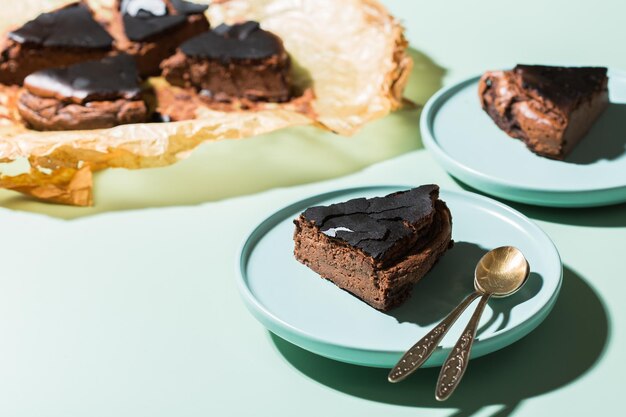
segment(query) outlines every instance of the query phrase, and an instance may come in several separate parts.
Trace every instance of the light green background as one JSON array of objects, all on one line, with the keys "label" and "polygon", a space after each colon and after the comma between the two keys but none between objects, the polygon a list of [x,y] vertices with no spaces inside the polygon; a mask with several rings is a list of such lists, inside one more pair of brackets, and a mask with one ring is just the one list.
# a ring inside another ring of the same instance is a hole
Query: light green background
[{"label": "light green background", "polygon": [[[1,416],[416,416],[556,416],[621,415],[625,349],[624,252],[626,245],[626,205],[592,209],[550,209],[513,205],[533,219],[552,237],[561,253],[565,266],[562,294],[548,320],[525,339],[501,351],[472,362],[461,387],[447,403],[437,403],[432,395],[438,370],[422,370],[399,386],[386,383],[386,371],[347,365],[318,357],[271,336],[244,308],[234,283],[236,251],[248,231],[267,214],[293,201],[312,194],[357,185],[434,182],[451,189],[461,188],[420,147],[417,110],[405,110],[371,124],[353,138],[336,137],[310,128],[292,129],[251,139],[205,145],[189,159],[169,168],[140,171],[112,170],[97,176],[96,207],[87,209],[41,204],[10,192],[0,191],[0,407]],[[406,96],[421,104],[441,86],[488,69],[528,63],[603,65],[626,70],[625,8],[620,1],[394,1],[384,1],[405,22],[417,64]]]}]

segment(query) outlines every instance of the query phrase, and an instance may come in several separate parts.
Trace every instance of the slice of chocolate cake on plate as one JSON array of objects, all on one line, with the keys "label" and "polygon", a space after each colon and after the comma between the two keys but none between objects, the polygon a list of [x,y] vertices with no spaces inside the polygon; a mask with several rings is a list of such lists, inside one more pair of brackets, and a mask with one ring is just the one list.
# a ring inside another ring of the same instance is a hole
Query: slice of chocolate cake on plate
[{"label": "slice of chocolate cake on plate", "polygon": [[42,70],[29,75],[24,82],[24,90],[19,97],[18,110],[21,116],[29,127],[39,130],[67,130],[107,128],[122,124],[145,122],[149,116],[146,104],[142,98],[138,72],[133,58],[125,54],[76,64],[66,67]]},{"label": "slice of chocolate cake on plate", "polygon": [[183,0],[117,0],[112,20],[108,23],[110,31],[116,39],[117,48],[133,56],[136,60],[140,76],[158,75],[160,71],[159,65],[161,61],[173,54],[178,46],[188,39],[208,30],[210,26],[204,13],[208,6]]},{"label": "slice of chocolate cake on plate", "polygon": [[602,67],[558,67],[527,65],[517,65],[512,71],[489,71],[482,76],[479,83],[479,97],[482,107],[497,125],[501,129],[510,136],[521,139],[530,150],[541,156],[563,160],[584,137],[598,118],[608,105],[608,87],[607,69]]},{"label": "slice of chocolate cake on plate", "polygon": [[105,29],[93,18],[92,13],[86,6],[80,3],[71,3],[66,6],[50,12],[42,14],[20,27],[9,32],[0,47],[0,84],[22,84],[25,77],[33,72],[48,68],[71,65],[78,62],[102,58],[110,53],[113,47],[113,39]]},{"label": "slice of chocolate cake on plate", "polygon": [[452,244],[451,236],[452,224],[451,214],[445,203],[439,199],[439,187],[435,185],[425,185],[406,191],[393,193],[384,197],[352,199],[343,203],[314,207],[305,210],[294,222],[296,226],[294,237],[296,259],[326,279],[361,299],[376,309],[388,310],[402,303],[410,294],[414,284],[421,279]]},{"label": "slice of chocolate cake on plate", "polygon": [[219,102],[228,102],[241,99],[250,101],[283,102],[290,99],[290,60],[279,37],[261,28],[257,22],[250,21],[230,26],[223,24],[210,31],[195,37],[181,44],[175,55],[162,63],[163,75],[171,85],[193,89],[207,99]]}]

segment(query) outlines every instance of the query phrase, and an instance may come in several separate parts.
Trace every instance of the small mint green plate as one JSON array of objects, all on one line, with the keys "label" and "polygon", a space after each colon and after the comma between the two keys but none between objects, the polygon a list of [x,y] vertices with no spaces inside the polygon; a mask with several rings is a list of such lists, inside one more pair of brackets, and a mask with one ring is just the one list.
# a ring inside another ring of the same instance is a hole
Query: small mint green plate
[{"label": "small mint green plate", "polygon": [[521,141],[511,138],[498,128],[481,107],[478,98],[478,76],[441,90],[429,100],[422,113],[420,127],[424,144],[434,157],[450,174],[471,186],[488,194],[514,201],[535,205],[561,207],[575,207],[598,206],[626,202],[626,73],[609,69],[609,93],[611,104],[584,138],[565,161],[556,161],[538,156],[528,150]]},{"label": "small mint green plate", "polygon": [[[398,190],[411,188],[407,186],[375,186],[337,191],[306,198],[278,211],[259,224],[244,242],[237,266],[238,286],[245,303],[254,316],[268,329],[279,336],[305,349],[326,357],[355,364],[377,367],[392,367],[407,349],[431,329],[471,291],[475,264],[488,249],[504,245],[517,246],[529,260],[531,275],[526,285],[517,293],[505,299],[495,299],[490,302],[481,321],[478,338],[472,352],[472,357],[482,356],[511,344],[530,332],[544,320],[555,302],[561,285],[562,269],[558,252],[546,234],[522,214],[494,200],[467,192],[441,190],[441,197],[449,206],[453,216],[453,238],[456,244],[414,288],[411,298],[401,306],[387,313],[377,311],[347,292],[338,288],[295,260],[293,256],[293,220],[307,207],[345,201],[352,198],[382,196]],[[471,306],[424,366],[434,366],[442,364],[473,310]]]}]

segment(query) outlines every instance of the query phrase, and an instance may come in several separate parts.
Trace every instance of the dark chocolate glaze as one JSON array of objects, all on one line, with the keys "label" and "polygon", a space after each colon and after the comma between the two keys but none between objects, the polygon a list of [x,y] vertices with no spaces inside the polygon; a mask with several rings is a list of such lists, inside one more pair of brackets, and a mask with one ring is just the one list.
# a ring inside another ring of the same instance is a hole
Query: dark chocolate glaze
[{"label": "dark chocolate glaze", "polygon": [[131,100],[140,98],[141,94],[138,72],[133,58],[125,54],[105,58],[99,61],[91,61],[80,63],[64,68],[45,69],[34,73],[26,77],[24,85],[33,94],[45,97],[54,97],[63,101],[72,101],[82,103],[92,101],[113,100],[121,98]]},{"label": "dark chocolate glaze", "polygon": [[[439,186],[433,185],[424,185],[407,191],[394,193],[383,197],[378,197],[369,199],[361,198],[327,206],[318,206],[309,208],[302,213],[303,217],[311,222],[327,235],[343,241],[349,245],[358,248],[371,257],[378,260],[382,258],[401,240],[405,240],[418,231],[415,226],[423,222],[428,218],[432,219],[435,209],[434,205],[438,195]],[[338,228],[350,229],[350,231]]]},{"label": "dark chocolate glaze", "polygon": [[265,59],[283,52],[283,48],[279,38],[269,32],[262,30],[257,22],[248,21],[243,23],[230,26],[223,24],[210,31],[197,36],[183,43],[179,48],[183,53],[189,56],[202,58],[217,59],[227,62],[233,59]]},{"label": "dark chocolate glaze", "polygon": [[120,10],[123,16],[124,28],[127,37],[132,41],[140,42],[148,40],[156,35],[160,35],[185,23],[187,16],[193,14],[199,14],[204,12],[208,6],[196,4],[182,0],[169,0],[176,14],[168,14],[167,5],[164,0],[123,0],[120,4]]},{"label": "dark chocolate glaze", "polygon": [[153,36],[161,34],[179,26],[185,23],[186,19],[184,15],[147,16],[139,13],[136,17],[126,14],[123,17],[124,27],[126,35],[130,40],[136,42],[149,40]]},{"label": "dark chocolate glaze", "polygon": [[104,28],[95,21],[90,12],[86,7],[77,3],[73,3],[61,9],[40,15],[35,19],[28,22],[18,29],[9,32],[8,37],[18,43],[48,47],[60,47],[94,49],[111,49],[113,39]]},{"label": "dark chocolate glaze", "polygon": [[202,4],[198,4],[191,2],[183,0],[169,0],[174,8],[179,14],[183,14],[187,15],[204,13],[207,9],[209,5]]},{"label": "dark chocolate glaze", "polygon": [[521,77],[523,89],[534,89],[542,96],[550,100],[560,107],[572,107],[577,105],[580,100],[600,90],[604,89],[607,72],[607,68],[603,67],[562,67],[531,65],[517,65],[513,70]]}]

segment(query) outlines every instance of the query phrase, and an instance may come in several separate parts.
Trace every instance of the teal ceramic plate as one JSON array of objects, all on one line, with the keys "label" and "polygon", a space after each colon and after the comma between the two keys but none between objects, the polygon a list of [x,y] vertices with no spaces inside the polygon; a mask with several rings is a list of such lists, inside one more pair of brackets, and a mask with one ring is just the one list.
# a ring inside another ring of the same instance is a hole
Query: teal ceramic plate
[{"label": "teal ceramic plate", "polygon": [[[488,198],[465,192],[441,191],[441,198],[448,203],[453,215],[453,238],[456,244],[414,288],[411,298],[401,306],[387,313],[380,312],[322,278],[295,260],[293,256],[293,220],[307,207],[344,201],[352,198],[380,196],[409,187],[378,186],[338,191],[315,196],[295,203],[273,214],[254,229],[244,243],[237,267],[239,289],[248,308],[260,322],[277,335],[303,348],[323,356],[355,364],[378,367],[391,367],[411,345],[423,336],[471,291],[475,264],[488,249],[504,245],[513,245],[522,250],[529,262],[532,273],[527,283],[519,292],[508,298],[489,301],[471,357],[481,356],[513,343],[534,329],[547,315],[555,302],[561,283],[561,263],[557,250],[546,234],[519,212]],[[473,311],[471,307],[443,340],[442,345],[431,357],[426,366],[441,365]]]},{"label": "teal ceramic plate", "polygon": [[566,161],[556,161],[538,156],[529,151],[521,141],[511,138],[498,128],[482,109],[478,99],[478,76],[442,90],[430,99],[423,112],[420,125],[424,145],[436,159],[450,174],[471,186],[489,194],[514,201],[530,204],[560,207],[581,207],[613,204],[626,201],[626,73],[609,70],[609,92],[611,104]]}]

